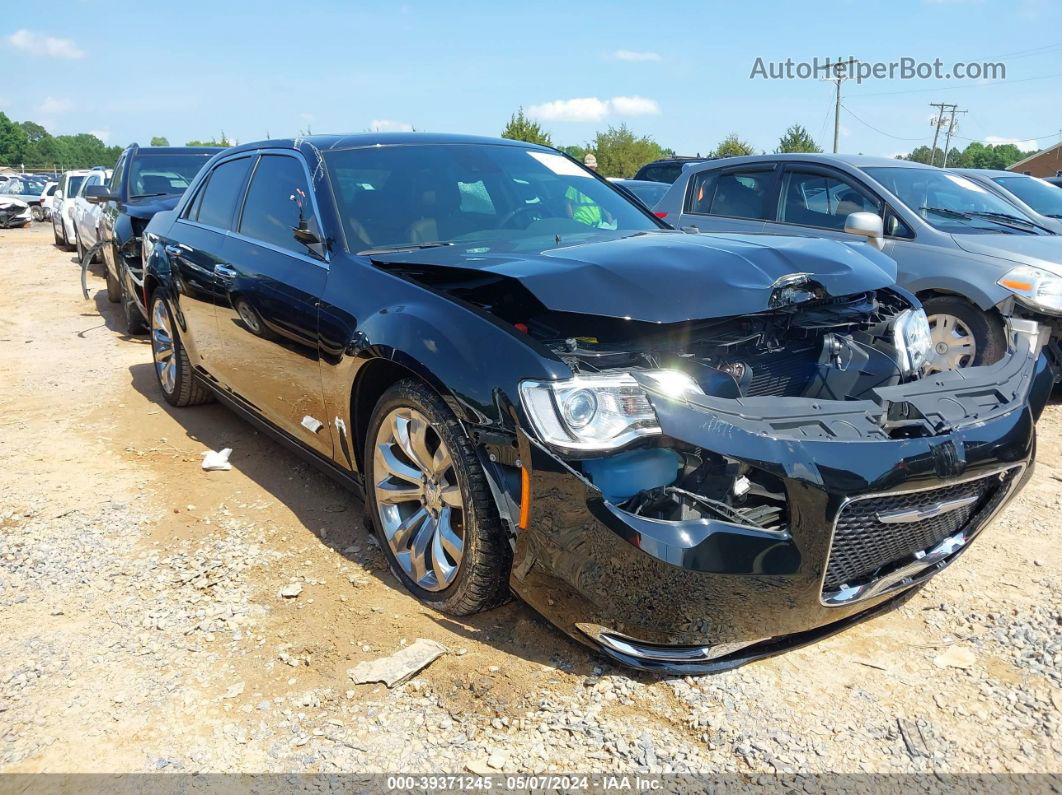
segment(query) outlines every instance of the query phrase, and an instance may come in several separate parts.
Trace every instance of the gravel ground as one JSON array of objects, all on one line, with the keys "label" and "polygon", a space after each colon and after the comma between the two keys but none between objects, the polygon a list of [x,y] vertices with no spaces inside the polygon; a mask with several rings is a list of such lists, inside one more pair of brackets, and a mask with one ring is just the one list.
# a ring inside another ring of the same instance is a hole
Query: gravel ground
[{"label": "gravel ground", "polygon": [[[700,678],[659,678],[617,669],[568,640],[518,602],[464,621],[438,615],[402,593],[360,520],[359,503],[218,405],[173,411],[157,400],[146,342],[119,334],[117,306],[107,304],[98,270],[90,280],[92,300],[82,300],[74,257],[53,247],[48,224],[0,233],[0,603],[0,771],[395,772],[789,772],[1055,772],[1061,768],[1062,646],[1057,516],[1062,508],[1062,406],[1055,400],[1041,421],[1037,471],[1029,487],[963,557],[898,610],[824,642],[731,672]],[[392,653],[419,638],[437,640],[449,651],[404,685],[354,684],[346,672],[358,663]],[[204,473],[199,466],[202,450],[233,447],[233,471]]]}]

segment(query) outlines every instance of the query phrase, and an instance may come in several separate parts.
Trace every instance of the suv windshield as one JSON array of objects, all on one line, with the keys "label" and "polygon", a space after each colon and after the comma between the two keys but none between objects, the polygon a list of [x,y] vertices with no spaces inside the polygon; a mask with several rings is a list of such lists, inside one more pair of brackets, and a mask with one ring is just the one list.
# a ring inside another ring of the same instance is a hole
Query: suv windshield
[{"label": "suv windshield", "polygon": [[1022,175],[1016,175],[1012,177],[997,177],[992,180],[1017,197],[1034,210],[1042,215],[1054,218],[1062,218],[1062,190],[1046,181],[1034,177]]},{"label": "suv windshield", "polygon": [[182,194],[208,159],[215,154],[214,150],[201,153],[161,153],[139,152],[130,164],[129,193],[131,198],[171,194]]},{"label": "suv windshield", "polygon": [[544,237],[564,239],[651,230],[663,227],[620,193],[579,164],[560,154],[505,145],[446,144],[381,146],[324,152],[324,158],[352,251],[447,243],[495,242],[495,247],[532,248]]},{"label": "suv windshield", "polygon": [[867,167],[865,171],[900,199],[911,210],[917,213],[932,226],[949,233],[976,233],[1049,234],[1017,208],[966,178],[937,169],[893,167]]}]

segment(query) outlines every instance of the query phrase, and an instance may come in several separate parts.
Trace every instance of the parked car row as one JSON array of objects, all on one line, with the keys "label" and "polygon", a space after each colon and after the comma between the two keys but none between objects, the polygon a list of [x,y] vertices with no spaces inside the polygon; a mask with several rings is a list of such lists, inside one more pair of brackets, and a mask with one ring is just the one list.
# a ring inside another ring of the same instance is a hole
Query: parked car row
[{"label": "parked car row", "polygon": [[689,162],[657,201],[640,182],[612,183],[554,149],[516,141],[418,133],[376,133],[250,143],[177,164],[184,152],[127,148],[107,186],[81,187],[80,195],[103,211],[99,223],[110,296],[124,301],[130,332],[145,309],[160,395],[178,409],[218,399],[363,496],[368,519],[397,580],[421,601],[454,616],[489,609],[515,593],[570,636],[624,665],[683,673],[721,670],[814,641],[894,607],[959,555],[1027,481],[1035,447],[1035,423],[1055,383],[1035,309],[1051,293],[1017,285],[1028,263],[1005,259],[994,238],[1049,240],[1036,222],[1012,219],[968,178],[896,163],[768,157]]}]

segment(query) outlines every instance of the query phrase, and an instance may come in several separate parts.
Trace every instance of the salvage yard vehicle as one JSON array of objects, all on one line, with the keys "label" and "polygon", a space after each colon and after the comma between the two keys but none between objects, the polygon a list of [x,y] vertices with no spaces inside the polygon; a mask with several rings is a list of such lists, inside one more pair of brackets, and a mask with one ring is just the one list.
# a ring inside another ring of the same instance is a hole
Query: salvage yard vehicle
[{"label": "salvage yard vehicle", "polygon": [[1022,213],[1046,228],[1058,234],[1062,234],[1062,192],[1055,186],[1039,178],[1003,170],[985,169],[949,169],[950,172],[965,177],[980,186],[995,193],[1020,209]]},{"label": "salvage yard vehicle", "polygon": [[813,235],[843,239],[869,230],[846,228],[851,213],[870,212],[882,220],[873,237],[897,263],[898,283],[920,297],[929,316],[938,368],[952,369],[995,362],[1006,348],[1006,318],[1012,316],[1033,320],[1052,330],[1047,351],[1057,372],[1062,373],[1062,238],[1045,229],[1013,205],[970,180],[938,168],[910,161],[851,155],[779,154],[730,158],[688,167],[656,207],[673,226],[708,231],[731,231]]},{"label": "salvage yard vehicle", "polygon": [[[111,170],[92,169],[82,182],[73,202],[72,216],[74,223],[74,238],[78,261],[83,262],[87,254],[93,251],[100,241],[100,205],[88,201],[86,194],[87,188],[103,186],[112,177]],[[92,261],[99,262],[99,253],[97,249],[92,255]]]},{"label": "salvage yard vehicle", "polygon": [[364,495],[366,511],[396,579],[417,598],[447,614],[466,615],[497,605],[513,591],[573,638],[626,665],[690,673],[724,669],[816,640],[890,608],[959,555],[1029,478],[1037,417],[1050,392],[1051,376],[1032,324],[1015,324],[1013,344],[993,365],[929,375],[930,329],[917,299],[895,285],[894,262],[867,243],[802,237],[686,234],[669,228],[602,178],[555,150],[516,141],[397,132],[273,141],[230,148],[206,165],[174,211],[157,213],[143,234],[153,362],[163,398],[176,407],[217,398]]},{"label": "salvage yard vehicle", "polygon": [[48,182],[47,178],[31,174],[20,174],[0,181],[0,200],[7,199],[16,199],[29,206],[32,220],[43,220],[41,205],[43,199],[42,195]]},{"label": "salvage yard vehicle", "polygon": [[12,196],[0,196],[0,228],[16,228],[28,226],[33,219],[30,205],[23,201]]},{"label": "salvage yard vehicle", "polygon": [[130,334],[141,334],[147,330],[147,308],[143,301],[143,275],[141,249],[141,233],[155,213],[173,208],[202,166],[224,147],[141,147],[134,142],[120,155],[108,185],[92,184],[85,187],[84,200],[99,207],[99,238],[102,248],[108,300],[122,303],[125,329]]},{"label": "salvage yard vehicle", "polygon": [[73,247],[76,234],[73,213],[75,205],[74,201],[84,179],[93,172],[86,170],[73,170],[62,173],[57,189],[53,199],[51,215],[55,245],[64,249],[69,249]]}]

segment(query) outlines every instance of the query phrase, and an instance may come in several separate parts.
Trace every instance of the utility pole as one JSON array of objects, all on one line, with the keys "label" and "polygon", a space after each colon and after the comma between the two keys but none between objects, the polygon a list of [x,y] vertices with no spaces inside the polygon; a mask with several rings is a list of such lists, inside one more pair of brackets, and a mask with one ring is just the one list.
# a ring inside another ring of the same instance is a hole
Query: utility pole
[{"label": "utility pole", "polygon": [[957,111],[957,105],[952,105],[950,113],[951,114],[946,135],[946,140],[944,152],[944,158],[942,163],[942,167],[946,168],[947,164],[947,156],[949,151],[951,138],[955,125],[955,113],[967,113],[969,111]]},{"label": "utility pole", "polygon": [[825,78],[834,82],[836,87],[833,147],[833,153],[838,153],[840,131],[839,116],[841,108],[841,90],[842,82],[848,77],[847,72],[858,60],[850,57],[847,61],[839,61],[835,63],[827,63],[818,68],[828,69],[833,72],[833,76]]},{"label": "utility pole", "polygon": [[935,155],[940,128],[943,123],[943,116],[945,111],[945,107],[950,107],[945,103],[930,103],[930,106],[940,108],[936,119],[933,123],[935,130],[932,148],[931,149],[931,158],[930,165],[934,165]]}]

